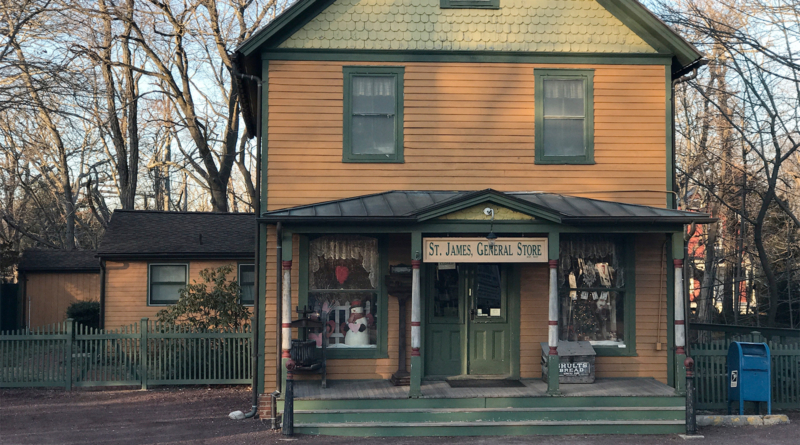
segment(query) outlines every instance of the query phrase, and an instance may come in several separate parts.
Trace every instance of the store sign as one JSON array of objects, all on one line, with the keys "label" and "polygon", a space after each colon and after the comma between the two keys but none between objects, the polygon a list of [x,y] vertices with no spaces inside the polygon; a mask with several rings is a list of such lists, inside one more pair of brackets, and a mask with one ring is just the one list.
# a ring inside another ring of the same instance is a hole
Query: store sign
[{"label": "store sign", "polygon": [[424,254],[423,258],[425,262],[442,263],[535,263],[548,261],[548,249],[547,238],[498,238],[493,245],[485,238],[423,238]]}]

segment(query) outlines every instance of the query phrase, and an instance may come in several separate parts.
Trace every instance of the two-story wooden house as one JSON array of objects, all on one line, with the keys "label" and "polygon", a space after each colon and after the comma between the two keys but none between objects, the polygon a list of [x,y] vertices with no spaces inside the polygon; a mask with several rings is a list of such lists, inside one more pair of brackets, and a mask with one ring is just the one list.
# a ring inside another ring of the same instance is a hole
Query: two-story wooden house
[{"label": "two-story wooden house", "polygon": [[[238,79],[250,134],[261,128],[261,194],[258,279],[259,311],[264,316],[261,417],[267,419],[283,408],[282,394],[270,402],[270,392],[281,391],[292,338],[304,335],[290,328],[297,307],[307,307],[327,320],[327,389],[311,376],[295,383],[295,430],[304,434],[395,435],[650,433],[681,432],[684,428],[684,299],[681,270],[684,224],[710,222],[708,215],[675,210],[672,93],[674,82],[699,66],[703,55],[635,0],[299,0],[238,49],[238,70],[263,81],[260,96],[253,77]],[[578,342],[595,352],[593,368],[560,353]],[[559,372],[595,378],[595,383],[559,384]]]}]

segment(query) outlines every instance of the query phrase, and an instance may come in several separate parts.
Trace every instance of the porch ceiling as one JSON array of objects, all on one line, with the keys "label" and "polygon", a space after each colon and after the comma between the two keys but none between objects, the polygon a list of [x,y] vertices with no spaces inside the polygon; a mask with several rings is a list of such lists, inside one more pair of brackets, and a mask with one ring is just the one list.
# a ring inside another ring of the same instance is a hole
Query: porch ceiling
[{"label": "porch ceiling", "polygon": [[715,222],[714,218],[704,213],[668,209],[549,193],[531,192],[501,192],[491,189],[479,191],[392,191],[283,209],[265,213],[260,218],[261,222],[332,223],[371,223],[420,222],[445,214],[457,211],[482,202],[489,202],[507,207],[518,212],[554,222],[569,224],[617,223],[661,223],[682,224]]}]

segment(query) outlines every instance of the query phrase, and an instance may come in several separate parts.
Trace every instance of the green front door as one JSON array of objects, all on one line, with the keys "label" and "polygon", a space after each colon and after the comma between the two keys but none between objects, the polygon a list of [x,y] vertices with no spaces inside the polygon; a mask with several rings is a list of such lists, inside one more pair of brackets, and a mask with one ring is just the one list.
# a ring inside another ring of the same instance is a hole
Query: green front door
[{"label": "green front door", "polygon": [[512,338],[512,314],[509,310],[509,303],[516,303],[517,295],[509,296],[512,267],[498,264],[470,264],[448,265],[441,264],[431,266],[430,280],[428,288],[426,327],[426,376],[482,375],[512,375],[512,354],[517,353],[511,345],[518,344]]}]

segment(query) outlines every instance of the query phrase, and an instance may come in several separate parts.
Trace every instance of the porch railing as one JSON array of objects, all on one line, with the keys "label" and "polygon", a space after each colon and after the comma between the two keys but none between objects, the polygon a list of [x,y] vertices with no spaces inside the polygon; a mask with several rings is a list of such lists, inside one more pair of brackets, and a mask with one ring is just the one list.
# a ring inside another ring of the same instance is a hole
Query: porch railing
[{"label": "porch railing", "polygon": [[76,324],[71,320],[35,329],[0,332],[0,387],[64,387],[68,390],[75,386],[140,386],[145,389],[150,385],[216,384],[247,384],[252,382],[252,331],[250,327],[233,330],[214,330],[202,331],[183,326],[166,325],[145,319],[139,323],[113,330],[99,330]]},{"label": "porch railing", "polygon": [[800,331],[768,329],[763,333],[756,328],[691,324],[692,336],[695,340],[690,345],[689,353],[695,361],[695,383],[697,390],[697,405],[699,409],[727,409],[727,356],[728,348],[733,341],[754,342],[765,342],[770,347],[772,371],[772,407],[780,409],[800,409]]}]

